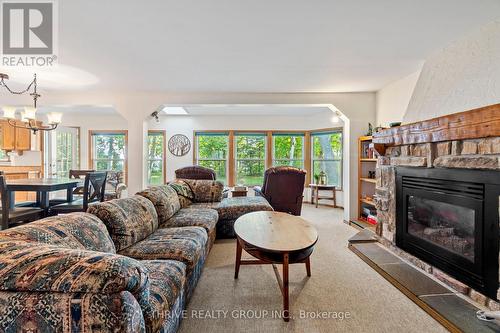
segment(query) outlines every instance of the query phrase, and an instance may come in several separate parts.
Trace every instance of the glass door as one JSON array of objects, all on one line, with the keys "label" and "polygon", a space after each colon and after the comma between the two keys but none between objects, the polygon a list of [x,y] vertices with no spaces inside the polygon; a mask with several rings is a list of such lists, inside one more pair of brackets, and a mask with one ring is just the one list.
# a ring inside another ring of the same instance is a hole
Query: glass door
[{"label": "glass door", "polygon": [[79,151],[78,128],[70,127],[58,127],[56,130],[47,132],[45,136],[46,147],[45,152],[45,176],[52,178],[64,178],[69,176],[69,169],[79,169]]}]

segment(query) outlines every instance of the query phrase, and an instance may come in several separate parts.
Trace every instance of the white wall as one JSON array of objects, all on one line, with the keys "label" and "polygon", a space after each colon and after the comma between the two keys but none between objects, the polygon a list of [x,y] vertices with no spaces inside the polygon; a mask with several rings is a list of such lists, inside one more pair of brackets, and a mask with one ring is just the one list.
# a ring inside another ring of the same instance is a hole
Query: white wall
[{"label": "white wall", "polygon": [[407,109],[411,97],[420,74],[420,70],[407,76],[389,84],[376,93],[376,121],[375,126],[379,126],[388,127],[391,122],[401,122]]},{"label": "white wall", "polygon": [[[345,126],[342,121],[334,123],[331,120],[333,113],[328,111],[319,113],[312,116],[164,116],[160,117],[160,124],[153,120],[149,122],[149,129],[161,129],[166,131],[167,141],[172,136],[176,134],[184,134],[189,138],[192,144],[194,139],[193,135],[193,131],[214,130],[308,130],[339,127]],[[193,163],[193,150],[183,157],[178,157],[171,154],[167,148],[166,165],[167,180],[174,179],[176,169],[194,164]],[[343,192],[337,191],[338,205],[343,206]],[[306,200],[310,200],[310,191],[307,189],[305,193]]]},{"label": "white wall", "polygon": [[438,51],[425,62],[404,118],[404,122],[413,122],[432,118],[494,104],[500,103],[500,19],[495,22],[491,23]]}]

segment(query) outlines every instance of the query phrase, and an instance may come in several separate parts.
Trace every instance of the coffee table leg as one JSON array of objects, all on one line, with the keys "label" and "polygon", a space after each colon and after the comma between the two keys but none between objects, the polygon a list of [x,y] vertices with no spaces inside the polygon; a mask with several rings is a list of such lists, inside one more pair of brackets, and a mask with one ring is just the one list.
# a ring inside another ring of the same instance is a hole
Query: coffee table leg
[{"label": "coffee table leg", "polygon": [[283,257],[283,296],[284,318],[284,322],[288,322],[290,318],[289,305],[289,254],[284,252]]},{"label": "coffee table leg", "polygon": [[309,277],[311,276],[310,258],[311,257],[308,257],[305,262],[306,270],[308,278]]},{"label": "coffee table leg", "polygon": [[239,270],[241,261],[242,248],[238,239],[237,238],[236,256],[235,267],[235,271],[234,278],[237,279],[238,277]]}]

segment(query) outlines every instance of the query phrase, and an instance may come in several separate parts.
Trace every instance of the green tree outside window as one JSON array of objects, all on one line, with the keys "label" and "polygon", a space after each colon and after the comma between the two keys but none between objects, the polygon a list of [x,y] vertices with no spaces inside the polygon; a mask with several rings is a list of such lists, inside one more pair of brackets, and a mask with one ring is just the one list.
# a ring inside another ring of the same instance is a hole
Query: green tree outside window
[{"label": "green tree outside window", "polygon": [[320,174],[321,171],[325,172],[327,176],[328,185],[334,185],[338,187],[342,187],[342,132],[318,132],[316,133],[312,133],[312,169],[313,179]]},{"label": "green tree outside window", "polygon": [[266,156],[266,136],[263,134],[248,134],[238,134],[235,136],[236,154],[236,180],[237,184],[248,185],[262,185],[265,168]]},{"label": "green tree outside window", "polygon": [[229,138],[227,133],[196,133],[197,147],[197,164],[214,170],[216,173],[216,179],[225,184],[227,183],[227,170],[228,146],[228,142]]},{"label": "green tree outside window", "polygon": [[291,166],[299,168],[304,168],[304,160],[303,151],[304,135],[298,134],[273,134],[273,166]]},{"label": "green tree outside window", "polygon": [[165,170],[164,161],[164,134],[161,132],[150,132],[148,135],[148,185],[160,185],[164,184],[164,174]]}]

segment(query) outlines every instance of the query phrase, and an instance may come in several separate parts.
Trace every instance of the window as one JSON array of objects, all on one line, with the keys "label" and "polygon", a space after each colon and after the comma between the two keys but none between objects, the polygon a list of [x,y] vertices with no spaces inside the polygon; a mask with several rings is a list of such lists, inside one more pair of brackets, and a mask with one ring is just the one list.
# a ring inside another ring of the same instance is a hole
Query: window
[{"label": "window", "polygon": [[244,185],[262,185],[264,173],[266,166],[266,134],[250,133],[236,133],[235,138],[236,158],[235,162],[236,172],[236,183]]},{"label": "window", "polygon": [[56,157],[55,161],[56,165],[55,174],[56,177],[61,178],[68,177],[69,170],[72,169],[75,161],[74,160],[73,152],[76,147],[73,147],[74,143],[74,139],[72,133],[66,132],[62,132],[56,131],[56,148],[55,146],[56,153]]},{"label": "window", "polygon": [[340,187],[342,186],[342,131],[332,131],[328,132],[320,132],[312,133],[312,172],[314,183],[316,179],[322,171],[326,173],[328,184]]},{"label": "window", "polygon": [[296,133],[291,134],[289,133],[273,133],[273,166],[291,166],[303,169],[304,167],[304,153],[303,155],[304,147],[304,134]]},{"label": "window", "polygon": [[127,141],[127,131],[91,131],[91,138],[92,142],[91,149],[91,164],[93,169],[100,171],[124,171],[126,175]]},{"label": "window", "polygon": [[148,185],[161,185],[165,183],[165,135],[164,131],[149,131],[148,134]]},{"label": "window", "polygon": [[228,141],[228,133],[218,133],[214,132],[208,133],[195,133],[196,139],[196,145],[197,149],[196,154],[196,164],[215,170],[216,174],[216,179],[226,184],[227,183],[228,155],[229,146]]}]

